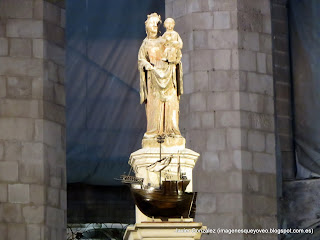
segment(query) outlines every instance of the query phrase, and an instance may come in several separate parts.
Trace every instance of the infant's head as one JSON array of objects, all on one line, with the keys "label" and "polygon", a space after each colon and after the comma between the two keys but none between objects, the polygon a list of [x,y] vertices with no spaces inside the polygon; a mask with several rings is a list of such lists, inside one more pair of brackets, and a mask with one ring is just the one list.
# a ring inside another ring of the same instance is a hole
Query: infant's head
[{"label": "infant's head", "polygon": [[174,19],[170,18],[167,18],[164,22],[164,26],[168,31],[169,29],[169,31],[174,29],[175,23]]}]

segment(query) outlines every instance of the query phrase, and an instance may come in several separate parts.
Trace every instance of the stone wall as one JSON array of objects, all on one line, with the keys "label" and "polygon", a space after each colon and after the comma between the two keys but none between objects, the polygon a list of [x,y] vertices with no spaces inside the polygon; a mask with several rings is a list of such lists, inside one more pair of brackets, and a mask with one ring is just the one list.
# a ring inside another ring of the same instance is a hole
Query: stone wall
[{"label": "stone wall", "polygon": [[295,164],[293,138],[293,123],[292,100],[292,83],[290,69],[289,37],[288,28],[288,0],[272,0],[272,12],[273,46],[273,55],[275,60],[273,64],[274,74],[276,104],[275,108],[276,116],[277,144],[279,147],[279,160],[281,161],[282,171],[282,176],[283,180],[295,179]]},{"label": "stone wall", "polygon": [[[187,147],[200,153],[201,157],[194,171],[194,187],[198,194],[196,220],[202,222],[210,228],[262,228],[277,227],[276,213],[277,209],[274,110],[274,94],[272,68],[272,50],[270,0],[247,1],[243,0],[205,0],[201,1],[185,0],[166,0],[166,17],[173,17],[176,21],[176,29],[180,34],[184,43],[183,52],[184,82],[184,94],[181,99],[181,129],[187,140]],[[220,235],[207,235],[202,239],[259,239],[259,236]],[[268,235],[265,239],[276,239],[275,235]]]},{"label": "stone wall", "polygon": [[65,239],[66,217],[66,190],[65,153],[65,120],[64,65],[64,10],[42,0],[1,0],[0,5],[0,114],[0,218],[1,239],[35,240],[40,239]]}]

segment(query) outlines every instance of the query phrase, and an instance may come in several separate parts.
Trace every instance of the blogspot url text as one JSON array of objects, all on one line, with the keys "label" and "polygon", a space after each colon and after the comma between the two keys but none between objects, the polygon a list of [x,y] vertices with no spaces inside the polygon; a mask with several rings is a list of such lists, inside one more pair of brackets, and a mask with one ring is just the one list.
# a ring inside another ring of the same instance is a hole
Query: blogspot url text
[{"label": "blogspot url text", "polygon": [[264,229],[228,229],[220,228],[214,229],[210,228],[204,229],[198,229],[194,228],[190,229],[183,228],[179,229],[177,227],[176,232],[184,233],[189,232],[195,233],[214,234],[238,234],[236,233],[245,234],[279,234],[277,235],[284,234],[302,234],[300,233],[309,234],[313,234],[313,229],[290,229],[292,228],[286,229],[278,229],[274,228]]}]

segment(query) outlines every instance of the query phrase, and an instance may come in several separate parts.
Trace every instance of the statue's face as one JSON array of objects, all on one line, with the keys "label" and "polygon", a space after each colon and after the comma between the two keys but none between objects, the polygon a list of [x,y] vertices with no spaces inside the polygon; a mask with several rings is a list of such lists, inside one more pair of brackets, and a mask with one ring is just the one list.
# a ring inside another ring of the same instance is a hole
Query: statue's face
[{"label": "statue's face", "polygon": [[165,26],[167,30],[171,31],[172,30],[174,29],[175,23],[172,21],[168,21]]},{"label": "statue's face", "polygon": [[147,33],[148,33],[148,37],[152,38],[156,38],[157,37],[158,29],[158,25],[159,19],[156,17],[151,17],[148,21],[146,25]]}]

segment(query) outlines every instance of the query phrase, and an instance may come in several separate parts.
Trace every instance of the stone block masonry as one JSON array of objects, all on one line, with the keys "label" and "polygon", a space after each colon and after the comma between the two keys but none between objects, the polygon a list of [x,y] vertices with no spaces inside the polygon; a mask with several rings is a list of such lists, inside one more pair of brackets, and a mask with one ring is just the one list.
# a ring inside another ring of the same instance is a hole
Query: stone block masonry
[{"label": "stone block masonry", "polygon": [[273,33],[273,53],[277,61],[274,61],[273,65],[274,71],[276,105],[276,114],[278,143],[281,153],[280,153],[282,161],[282,175],[284,180],[291,180],[295,178],[295,164],[293,138],[293,120],[292,97],[291,95],[292,83],[290,75],[289,42],[288,13],[288,0],[284,0],[282,1],[272,1],[272,7],[273,17],[272,21]]},{"label": "stone block masonry", "polygon": [[[194,171],[194,189],[199,192],[196,220],[201,221],[207,226],[213,228],[223,227],[231,228],[266,228],[277,225],[276,212],[276,175],[274,113],[274,102],[272,58],[271,21],[270,0],[247,1],[243,0],[211,0],[197,1],[181,0],[177,1],[166,0],[166,17],[173,17],[176,21],[176,29],[182,37],[184,42],[183,55],[183,63],[188,65],[184,70],[185,93],[181,98],[181,108],[180,119],[183,133],[186,137],[188,147],[200,153],[200,159]],[[259,239],[259,236],[238,236],[209,235],[202,238],[207,239]],[[268,236],[268,239],[276,239],[276,236]]]},{"label": "stone block masonry", "polygon": [[65,154],[65,124],[64,59],[64,40],[65,10],[44,0],[1,0],[0,5],[0,218],[1,240],[11,240],[16,239],[27,240],[46,239],[55,240],[66,239],[66,177]]}]

